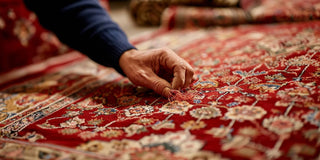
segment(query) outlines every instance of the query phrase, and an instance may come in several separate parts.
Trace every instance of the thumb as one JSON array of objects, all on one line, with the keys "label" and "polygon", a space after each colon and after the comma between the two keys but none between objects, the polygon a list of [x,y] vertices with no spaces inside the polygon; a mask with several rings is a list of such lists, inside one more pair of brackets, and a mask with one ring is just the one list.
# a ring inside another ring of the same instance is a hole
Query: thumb
[{"label": "thumb", "polygon": [[149,88],[153,90],[157,93],[167,98],[168,96],[169,98],[171,88],[172,88],[171,84],[164,79],[160,78],[159,76],[152,72],[148,77],[146,80],[147,80],[146,85],[145,87]]}]

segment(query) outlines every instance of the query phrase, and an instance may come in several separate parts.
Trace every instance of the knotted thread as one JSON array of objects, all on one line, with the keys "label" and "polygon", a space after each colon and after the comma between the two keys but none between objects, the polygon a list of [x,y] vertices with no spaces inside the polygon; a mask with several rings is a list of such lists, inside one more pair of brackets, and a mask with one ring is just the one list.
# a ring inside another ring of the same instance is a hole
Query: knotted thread
[{"label": "knotted thread", "polygon": [[193,100],[194,96],[195,98],[195,93],[186,91],[184,90],[176,90],[172,89],[171,91],[170,89],[170,94],[168,98],[169,101],[186,101]]}]

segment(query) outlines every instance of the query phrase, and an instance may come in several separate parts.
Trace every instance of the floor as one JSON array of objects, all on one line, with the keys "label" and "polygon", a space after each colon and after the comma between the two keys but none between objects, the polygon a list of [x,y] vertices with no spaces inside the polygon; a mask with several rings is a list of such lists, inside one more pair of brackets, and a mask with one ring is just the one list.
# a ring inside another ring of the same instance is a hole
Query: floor
[{"label": "floor", "polygon": [[129,10],[129,6],[130,0],[111,0],[109,1],[110,9],[110,15],[113,20],[120,26],[130,39],[131,38],[145,32],[150,32],[154,31],[158,29],[158,27],[138,26],[134,21],[130,15]]}]

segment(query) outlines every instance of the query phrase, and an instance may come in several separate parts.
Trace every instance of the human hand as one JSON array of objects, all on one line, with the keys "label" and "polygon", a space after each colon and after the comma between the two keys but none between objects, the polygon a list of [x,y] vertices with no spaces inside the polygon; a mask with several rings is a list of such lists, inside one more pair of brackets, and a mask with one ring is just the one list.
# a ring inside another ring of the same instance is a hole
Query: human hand
[{"label": "human hand", "polygon": [[193,78],[194,72],[192,67],[184,60],[177,55],[171,50],[166,48],[158,49],[146,50],[142,51],[133,49],[125,52],[120,58],[119,63],[121,68],[126,75],[133,84],[140,86],[146,87],[153,90],[157,93],[165,97],[169,97],[171,89],[179,89],[184,88],[191,84]]}]

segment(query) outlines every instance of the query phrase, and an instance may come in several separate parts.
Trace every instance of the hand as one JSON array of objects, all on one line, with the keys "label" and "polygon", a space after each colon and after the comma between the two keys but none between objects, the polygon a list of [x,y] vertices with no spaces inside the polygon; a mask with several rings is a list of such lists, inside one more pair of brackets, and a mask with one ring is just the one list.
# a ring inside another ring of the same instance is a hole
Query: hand
[{"label": "hand", "polygon": [[179,89],[184,88],[190,85],[193,79],[194,72],[191,66],[184,60],[177,55],[171,50],[166,48],[156,49],[141,51],[133,49],[125,52],[120,58],[119,63],[121,68],[126,75],[132,83],[136,85],[146,87],[153,90],[157,93],[165,97],[169,97],[171,89]]}]

